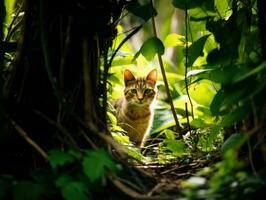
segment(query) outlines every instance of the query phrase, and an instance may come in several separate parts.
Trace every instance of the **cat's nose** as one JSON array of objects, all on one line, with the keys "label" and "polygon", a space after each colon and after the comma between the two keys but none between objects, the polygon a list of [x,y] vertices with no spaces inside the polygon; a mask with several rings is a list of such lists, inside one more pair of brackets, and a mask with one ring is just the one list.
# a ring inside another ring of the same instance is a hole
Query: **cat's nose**
[{"label": "cat's nose", "polygon": [[143,96],[138,96],[138,100],[141,102],[144,98]]}]

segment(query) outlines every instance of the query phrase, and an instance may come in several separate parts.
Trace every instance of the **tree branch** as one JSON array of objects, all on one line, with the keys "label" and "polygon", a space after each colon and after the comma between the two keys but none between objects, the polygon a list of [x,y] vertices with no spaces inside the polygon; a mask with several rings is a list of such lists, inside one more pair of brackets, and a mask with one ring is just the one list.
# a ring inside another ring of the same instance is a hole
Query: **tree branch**
[{"label": "tree branch", "polygon": [[15,129],[19,134],[20,135],[38,152],[45,160],[48,160],[48,156],[46,152],[34,141],[30,138],[26,132],[13,120],[10,118],[9,118],[11,122],[11,123],[14,127]]}]

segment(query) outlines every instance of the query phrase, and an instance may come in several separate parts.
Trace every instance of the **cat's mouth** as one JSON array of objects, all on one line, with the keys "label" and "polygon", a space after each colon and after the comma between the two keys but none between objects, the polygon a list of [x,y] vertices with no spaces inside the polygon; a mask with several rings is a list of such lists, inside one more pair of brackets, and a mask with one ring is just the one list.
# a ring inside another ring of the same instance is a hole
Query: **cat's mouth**
[{"label": "cat's mouth", "polygon": [[136,101],[136,105],[140,106],[144,106],[147,105],[147,102],[141,101],[137,102]]}]

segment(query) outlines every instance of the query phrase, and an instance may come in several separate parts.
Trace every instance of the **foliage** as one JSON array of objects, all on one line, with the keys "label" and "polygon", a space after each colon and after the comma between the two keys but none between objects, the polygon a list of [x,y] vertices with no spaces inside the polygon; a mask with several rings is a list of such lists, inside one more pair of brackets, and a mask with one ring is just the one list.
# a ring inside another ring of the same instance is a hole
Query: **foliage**
[{"label": "foliage", "polygon": [[[219,162],[200,171],[188,179],[180,182],[182,199],[251,199],[259,196],[266,187],[265,178],[265,120],[266,104],[264,96],[266,88],[266,70],[265,51],[263,47],[265,23],[265,8],[260,6],[258,0],[193,0],[172,0],[168,15],[161,18],[158,28],[162,33],[157,38],[152,34],[150,22],[152,17],[160,18],[163,13],[163,6],[169,2],[158,0],[152,8],[150,1],[122,1],[115,10],[112,3],[119,1],[111,1],[109,6],[99,6],[99,9],[106,9],[107,16],[99,11],[96,16],[85,10],[75,19],[77,13],[88,5],[82,3],[70,9],[70,4],[62,11],[52,10],[60,17],[54,19],[42,16],[38,7],[31,7],[33,14],[26,17],[39,16],[36,21],[22,24],[21,20],[25,18],[18,6],[13,9],[14,0],[0,2],[1,41],[0,52],[0,84],[1,88],[0,101],[0,138],[6,139],[9,135],[8,128],[10,119],[15,118],[26,127],[22,132],[18,125],[11,128],[20,131],[23,138],[38,151],[40,147],[33,140],[39,141],[48,150],[48,163],[39,161],[34,153],[29,157],[27,173],[17,175],[15,171],[7,171],[0,175],[0,199],[30,200],[47,199],[86,200],[96,198],[105,199],[109,193],[125,198],[108,185],[117,174],[125,179],[126,185],[147,192],[150,184],[139,187],[129,183],[136,174],[131,166],[127,168],[118,162],[124,163],[115,145],[105,133],[107,127],[113,138],[121,144],[128,154],[127,160],[130,165],[148,165],[166,166],[171,163],[188,164],[196,160],[214,161],[218,153]],[[116,112],[109,102],[123,96],[123,69],[128,68],[138,75],[142,76],[152,69],[158,67],[157,54],[162,56],[174,106],[183,129],[182,132],[177,132],[161,74],[158,78],[158,95],[154,106],[155,114],[151,132],[144,148],[140,149],[131,143],[126,133],[119,125],[115,116]],[[184,22],[176,31],[171,28],[171,23],[175,21],[175,11],[180,12]],[[59,20],[61,28],[47,35],[47,30],[51,30]],[[35,30],[23,35],[21,31],[26,25]],[[36,95],[31,87],[44,81]],[[16,156],[25,155],[32,151],[21,148],[22,153],[15,152]],[[26,42],[15,53],[14,49],[18,41]],[[30,138],[25,131],[42,133]],[[48,112],[48,116],[43,114],[36,120],[38,110]],[[11,105],[5,110],[5,100]],[[66,21],[61,21],[66,15],[70,13]],[[18,85],[9,86],[11,80]],[[18,16],[13,19],[12,10]],[[140,28],[143,35],[137,35]],[[4,92],[8,94],[8,98],[3,96]],[[18,141],[12,137],[9,141]],[[34,169],[31,173],[29,166]],[[56,43],[60,39],[60,45]]]},{"label": "foliage", "polygon": [[[186,135],[180,141],[174,127],[175,123],[171,115],[170,107],[166,97],[164,85],[160,82],[163,78],[159,76],[158,89],[158,97],[155,108],[155,117],[150,138],[147,142],[147,147],[154,148],[150,154],[148,149],[144,151],[150,162],[167,163],[174,158],[180,161],[188,155],[196,158],[199,153],[207,153],[219,151],[223,154],[223,161],[212,170],[214,177],[202,184],[210,188],[204,195],[210,195],[213,199],[237,198],[237,191],[244,190],[249,194],[264,186],[262,179],[244,172],[243,163],[238,160],[238,153],[249,140],[251,127],[258,126],[265,118],[256,117],[265,103],[263,99],[263,91],[265,91],[265,62],[261,42],[259,38],[261,29],[257,25],[259,18],[256,1],[248,1],[248,5],[241,1],[221,1],[217,0],[203,1],[183,1],[176,0],[172,1],[174,7],[187,11],[184,27],[184,32],[175,33],[171,32],[164,36],[162,44],[155,44],[154,37],[150,34],[134,57],[137,62],[136,67],[132,67],[133,63],[122,64],[114,67],[112,73],[122,74],[123,69],[130,68],[136,71],[143,71],[151,66],[158,65],[154,57],[155,53],[163,54],[163,51],[159,52],[163,43],[166,52],[170,48],[175,48],[177,53],[180,48],[184,52],[178,55],[180,62],[174,63],[173,58],[163,56],[174,104],[180,121],[187,131]],[[200,193],[191,193],[190,189],[187,194],[190,199],[202,198]],[[252,149],[261,143],[257,141],[248,150],[252,155]],[[130,50],[128,57],[134,55],[134,51]],[[118,97],[111,92],[110,99]],[[193,106],[186,109],[185,104],[190,105],[192,101]],[[142,53],[146,60],[137,57]],[[123,82],[119,81],[120,88],[123,88]],[[230,190],[233,195],[225,196]],[[117,80],[124,80],[119,74]],[[111,86],[119,83],[111,81]],[[255,183],[253,190],[252,188],[251,182]],[[146,159],[139,156],[142,162]],[[173,79],[170,74],[174,74]],[[117,135],[114,130],[113,135]],[[192,108],[194,112],[192,116]]]}]

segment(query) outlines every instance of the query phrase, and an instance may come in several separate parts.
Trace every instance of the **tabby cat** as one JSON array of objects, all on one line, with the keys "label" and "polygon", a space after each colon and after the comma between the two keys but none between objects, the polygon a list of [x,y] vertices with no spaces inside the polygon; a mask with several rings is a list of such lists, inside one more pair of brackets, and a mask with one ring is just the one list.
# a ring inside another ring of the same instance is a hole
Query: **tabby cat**
[{"label": "tabby cat", "polygon": [[124,80],[125,86],[124,93],[124,97],[115,101],[113,104],[117,112],[116,116],[118,120],[118,124],[126,131],[131,141],[135,143],[139,147],[143,147],[144,142],[148,132],[149,132],[153,119],[153,115],[154,113],[151,105],[156,95],[156,90],[157,70],[153,69],[146,77],[147,78],[139,77],[135,78],[135,77],[130,70],[126,69],[124,72]]}]

